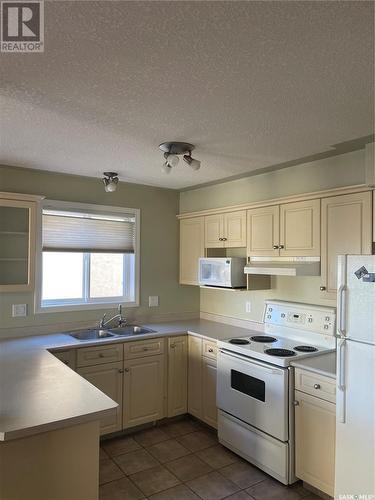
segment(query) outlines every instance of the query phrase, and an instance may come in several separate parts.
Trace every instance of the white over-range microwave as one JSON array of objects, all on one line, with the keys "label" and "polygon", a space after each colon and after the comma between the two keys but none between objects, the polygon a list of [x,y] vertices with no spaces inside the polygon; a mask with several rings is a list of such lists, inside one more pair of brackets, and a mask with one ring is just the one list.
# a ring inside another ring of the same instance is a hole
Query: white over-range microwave
[{"label": "white over-range microwave", "polygon": [[226,257],[222,258],[199,258],[199,284],[203,286],[208,286],[228,288],[242,288],[246,286],[246,276],[244,273],[244,268],[246,264],[246,258],[238,257]]}]

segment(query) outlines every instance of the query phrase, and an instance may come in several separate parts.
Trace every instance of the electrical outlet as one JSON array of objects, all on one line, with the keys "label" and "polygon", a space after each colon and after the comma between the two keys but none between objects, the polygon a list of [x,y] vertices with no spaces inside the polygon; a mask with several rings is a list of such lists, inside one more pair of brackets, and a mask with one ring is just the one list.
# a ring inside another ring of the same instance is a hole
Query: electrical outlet
[{"label": "electrical outlet", "polygon": [[149,296],[149,307],[158,307],[159,305],[159,296]]},{"label": "electrical outlet", "polygon": [[250,301],[246,301],[245,307],[246,313],[251,313],[251,303]]},{"label": "electrical outlet", "polygon": [[12,317],[25,317],[27,314],[27,305],[25,304],[13,304],[12,307]]}]

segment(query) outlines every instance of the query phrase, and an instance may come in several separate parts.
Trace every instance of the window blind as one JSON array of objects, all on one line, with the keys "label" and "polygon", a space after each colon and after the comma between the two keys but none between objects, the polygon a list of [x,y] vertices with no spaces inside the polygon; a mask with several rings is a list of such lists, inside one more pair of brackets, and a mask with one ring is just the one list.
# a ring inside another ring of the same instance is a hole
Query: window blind
[{"label": "window blind", "polygon": [[43,251],[85,252],[108,253],[134,253],[135,241],[135,218],[132,214],[117,215],[73,212],[50,210],[43,210],[42,222],[43,246]]}]

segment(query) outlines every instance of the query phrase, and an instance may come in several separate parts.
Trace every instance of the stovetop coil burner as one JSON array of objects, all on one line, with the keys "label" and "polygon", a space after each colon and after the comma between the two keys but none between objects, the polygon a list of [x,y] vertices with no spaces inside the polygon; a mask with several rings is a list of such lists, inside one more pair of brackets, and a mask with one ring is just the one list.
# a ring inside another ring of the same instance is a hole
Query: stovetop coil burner
[{"label": "stovetop coil burner", "polygon": [[288,349],[278,348],[269,348],[264,350],[264,352],[272,356],[283,357],[289,357],[294,356],[297,354],[295,352]]},{"label": "stovetop coil burner", "polygon": [[250,339],[255,342],[266,343],[272,343],[277,341],[277,339],[273,337],[265,335],[259,335],[255,336],[252,336]]},{"label": "stovetop coil burner", "polygon": [[250,343],[249,340],[242,338],[234,338],[229,340],[229,343],[239,345],[245,345]]},{"label": "stovetop coil burner", "polygon": [[315,352],[319,350],[316,347],[304,345],[301,345],[299,346],[294,347],[294,351],[295,350],[299,352]]}]

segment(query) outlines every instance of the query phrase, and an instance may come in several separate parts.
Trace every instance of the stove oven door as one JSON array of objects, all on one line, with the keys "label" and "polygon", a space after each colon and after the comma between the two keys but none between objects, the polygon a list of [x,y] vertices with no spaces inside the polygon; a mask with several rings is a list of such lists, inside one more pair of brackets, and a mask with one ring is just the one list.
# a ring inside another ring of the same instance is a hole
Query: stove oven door
[{"label": "stove oven door", "polygon": [[217,407],[252,426],[282,441],[288,441],[288,370],[266,364],[244,356],[223,350],[220,350],[218,359],[217,392]]}]

